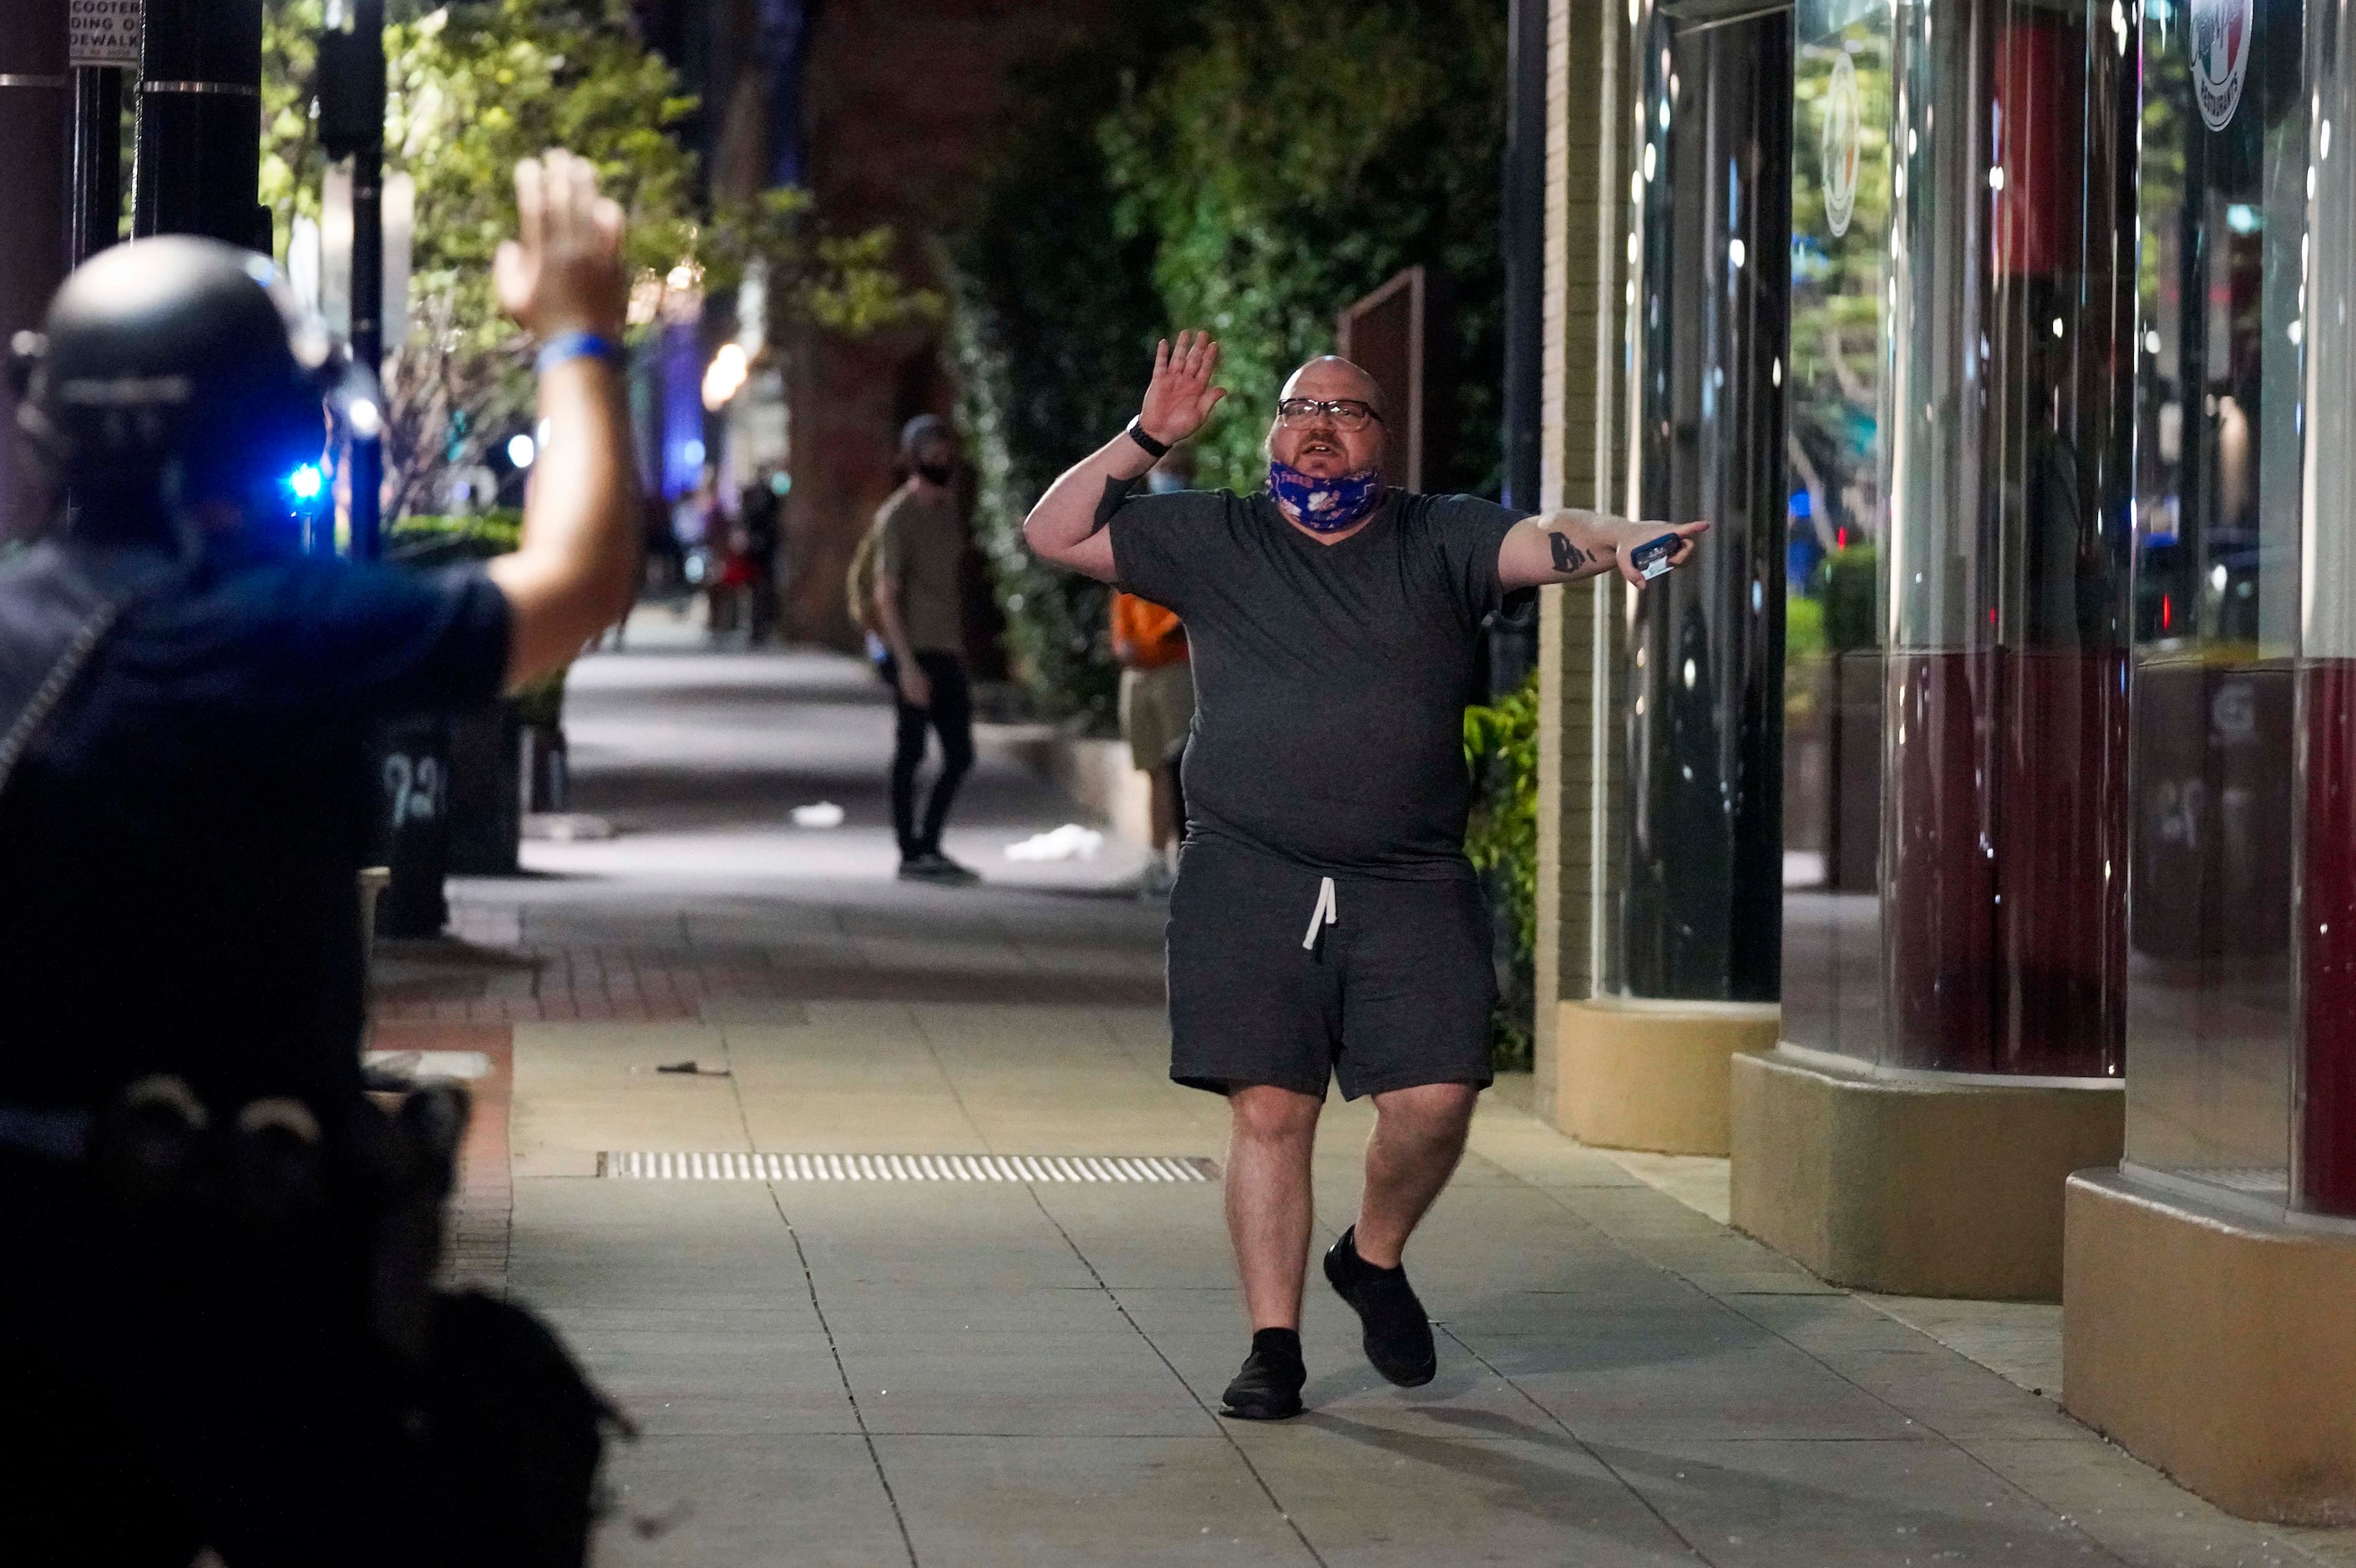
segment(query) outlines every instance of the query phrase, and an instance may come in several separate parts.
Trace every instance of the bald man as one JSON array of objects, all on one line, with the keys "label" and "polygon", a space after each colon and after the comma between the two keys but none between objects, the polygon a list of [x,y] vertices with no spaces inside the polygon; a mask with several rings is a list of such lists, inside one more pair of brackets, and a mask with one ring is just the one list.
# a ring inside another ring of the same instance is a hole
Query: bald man
[{"label": "bald man", "polygon": [[1276,1420],[1300,1413],[1305,1374],[1298,1329],[1312,1223],[1311,1165],[1316,1125],[1331,1079],[1350,1100],[1371,1093],[1377,1112],[1357,1218],[1324,1257],[1326,1277],[1361,1317],[1366,1356],[1395,1384],[1420,1385],[1437,1371],[1431,1327],[1402,1269],[1403,1247],[1460,1160],[1477,1094],[1490,1081],[1487,1027],[1495,995],[1484,899],[1462,848],[1472,795],[1461,741],[1483,624],[1512,592],[1617,570],[1641,588],[1630,551],[1667,533],[1681,564],[1706,524],[1645,525],[1574,510],[1529,518],[1473,496],[1407,494],[1380,483],[1386,429],[1380,389],[1361,368],[1332,356],[1309,361],[1284,384],[1268,432],[1265,491],[1138,495],[1137,483],[1169,447],[1195,434],[1227,393],[1214,383],[1220,349],[1204,334],[1160,344],[1141,413],[1123,432],[1060,477],[1025,520],[1027,540],[1041,556],[1173,608],[1186,623],[1199,697],[1183,779],[1189,818],[1167,934],[1173,1080],[1226,1095],[1233,1124],[1225,1195],[1253,1349],[1224,1399],[1228,1416]]}]

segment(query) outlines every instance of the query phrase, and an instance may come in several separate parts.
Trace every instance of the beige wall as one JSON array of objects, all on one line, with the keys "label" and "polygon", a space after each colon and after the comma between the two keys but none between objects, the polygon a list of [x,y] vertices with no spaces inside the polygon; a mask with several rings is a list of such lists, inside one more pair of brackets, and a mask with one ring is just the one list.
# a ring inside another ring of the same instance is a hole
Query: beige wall
[{"label": "beige wall", "polygon": [[[1624,119],[1625,10],[1608,0],[1552,0],[1549,17],[1541,505],[1612,507],[1621,453],[1620,386],[1626,168]],[[1559,1002],[1589,996],[1594,978],[1594,902],[1602,757],[1595,709],[1600,635],[1612,590],[1609,578],[1543,592],[1540,631],[1539,901],[1537,951],[1537,1069],[1541,1106],[1558,1102]]]}]

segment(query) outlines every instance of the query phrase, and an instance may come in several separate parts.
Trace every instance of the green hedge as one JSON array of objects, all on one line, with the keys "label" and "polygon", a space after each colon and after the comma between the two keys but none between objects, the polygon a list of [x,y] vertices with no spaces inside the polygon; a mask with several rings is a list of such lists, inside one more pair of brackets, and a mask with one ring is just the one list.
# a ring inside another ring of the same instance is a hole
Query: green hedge
[{"label": "green hedge", "polygon": [[[1022,519],[1055,476],[1111,434],[1133,413],[1163,313],[1151,283],[1151,244],[1117,232],[1104,154],[1086,129],[1112,113],[1119,99],[1122,60],[1097,49],[1033,60],[1012,78],[1012,103],[984,168],[975,218],[951,245],[952,307],[949,341],[959,389],[959,414],[978,471],[976,531],[1006,624],[1005,645],[1013,676],[1043,718],[1081,718],[1098,731],[1114,727],[1119,673],[1108,645],[1108,592],[1102,585],[1038,561],[1021,537]],[[1121,44],[1137,59],[1151,39],[1139,35]]]},{"label": "green hedge", "polygon": [[486,560],[514,550],[520,540],[521,512],[511,509],[496,509],[480,514],[454,516],[408,516],[396,520],[387,529],[383,549],[386,559],[404,565],[428,567]]},{"label": "green hedge", "polygon": [[1109,723],[1118,677],[1106,645],[1103,590],[1038,565],[1020,539],[1021,518],[1055,475],[1116,432],[1137,409],[1155,338],[1181,326],[1205,326],[1223,339],[1231,400],[1198,443],[1200,484],[1257,489],[1264,469],[1259,446],[1280,377],[1301,359],[1331,349],[1336,312],[1410,263],[1433,268],[1455,298],[1457,412],[1450,459],[1432,486],[1494,493],[1498,470],[1497,394],[1502,361],[1502,272],[1495,240],[1505,92],[1504,8],[1488,0],[1371,0],[1350,8],[1303,0],[1176,0],[1018,73],[966,227],[948,247],[955,281],[950,341],[964,425],[980,476],[977,532],[993,572],[1013,673],[1041,713]]},{"label": "green hedge", "polygon": [[1136,80],[1119,113],[1101,127],[1123,232],[1153,241],[1153,277],[1173,325],[1209,328],[1226,346],[1222,379],[1234,394],[1200,442],[1202,482],[1256,490],[1265,471],[1261,444],[1281,379],[1302,359],[1333,349],[1335,314],[1409,264],[1431,268],[1455,302],[1457,410],[1447,464],[1429,487],[1494,493],[1501,472],[1496,406],[1502,371],[1503,282],[1497,231],[1507,82],[1505,8],[1491,0],[1197,0],[1195,37]]},{"label": "green hedge", "polygon": [[1505,946],[1505,983],[1492,1021],[1493,1064],[1504,1070],[1527,1070],[1533,1060],[1538,859],[1537,799],[1538,737],[1538,688],[1535,673],[1518,690],[1489,706],[1468,708],[1464,720],[1464,753],[1475,784],[1475,804],[1467,839],[1467,853],[1483,876]]}]

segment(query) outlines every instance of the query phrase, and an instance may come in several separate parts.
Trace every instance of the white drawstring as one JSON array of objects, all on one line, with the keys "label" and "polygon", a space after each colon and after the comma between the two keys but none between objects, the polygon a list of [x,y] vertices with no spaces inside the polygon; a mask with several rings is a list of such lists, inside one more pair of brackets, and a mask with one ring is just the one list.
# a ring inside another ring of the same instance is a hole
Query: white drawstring
[{"label": "white drawstring", "polygon": [[1338,906],[1335,884],[1331,876],[1322,879],[1320,893],[1302,944],[1304,950],[1313,950],[1322,927],[1338,923]]}]

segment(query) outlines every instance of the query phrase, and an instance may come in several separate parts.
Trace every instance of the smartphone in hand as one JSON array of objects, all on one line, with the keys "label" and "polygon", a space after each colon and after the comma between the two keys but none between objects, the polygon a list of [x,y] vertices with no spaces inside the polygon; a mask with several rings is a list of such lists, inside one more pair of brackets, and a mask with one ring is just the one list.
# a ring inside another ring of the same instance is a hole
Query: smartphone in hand
[{"label": "smartphone in hand", "polygon": [[1676,534],[1665,534],[1634,548],[1630,555],[1631,563],[1644,580],[1649,581],[1670,571],[1682,539]]}]

